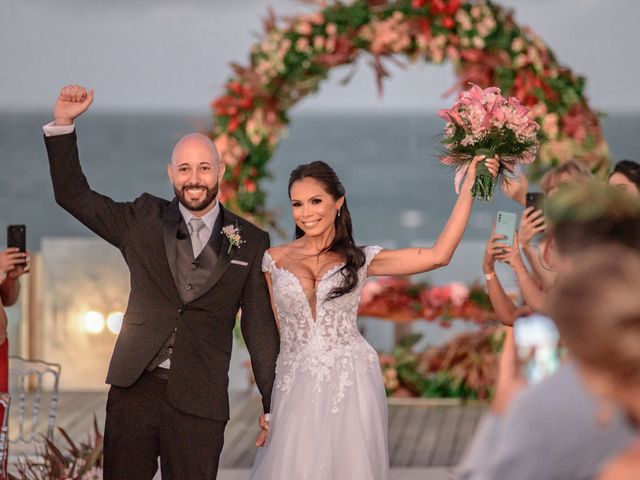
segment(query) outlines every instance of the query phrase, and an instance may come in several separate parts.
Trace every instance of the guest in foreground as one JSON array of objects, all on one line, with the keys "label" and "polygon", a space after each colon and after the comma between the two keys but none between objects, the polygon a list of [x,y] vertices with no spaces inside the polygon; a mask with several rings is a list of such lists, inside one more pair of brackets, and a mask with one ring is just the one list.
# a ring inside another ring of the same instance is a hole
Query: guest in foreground
[{"label": "guest in foreground", "polygon": [[[550,298],[549,311],[558,326],[564,341],[578,365],[587,386],[606,402],[614,402],[623,408],[633,421],[637,429],[640,424],[640,294],[640,256],[637,251],[618,247],[593,249],[576,259],[574,269],[561,277]],[[607,464],[597,480],[635,480],[640,478],[640,437],[636,441]]]},{"label": "guest in foreground", "polygon": [[[502,355],[498,382],[490,413],[486,416],[471,442],[470,448],[458,469],[459,479],[465,480],[514,479],[522,480],[591,479],[599,472],[604,462],[632,442],[636,434],[627,419],[617,411],[607,411],[608,422],[598,422],[600,403],[594,395],[587,391],[580,378],[575,363],[569,360],[555,374],[535,385],[526,388],[517,364],[511,330],[509,328]],[[590,182],[564,186],[553,197],[545,211],[549,228],[549,257],[551,265],[561,273],[571,269],[577,256],[591,248],[600,248],[610,245],[620,245],[640,253],[640,203],[618,189]]]}]

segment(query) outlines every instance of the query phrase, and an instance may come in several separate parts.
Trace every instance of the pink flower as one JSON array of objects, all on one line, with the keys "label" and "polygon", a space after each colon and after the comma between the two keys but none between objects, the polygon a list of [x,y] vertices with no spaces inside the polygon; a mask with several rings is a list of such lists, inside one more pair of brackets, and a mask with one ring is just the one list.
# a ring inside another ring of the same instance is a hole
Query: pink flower
[{"label": "pink flower", "polygon": [[464,283],[458,282],[453,282],[449,284],[451,302],[454,306],[459,307],[465,303],[469,297],[469,289]]},{"label": "pink flower", "polygon": [[327,24],[325,28],[326,31],[329,36],[335,36],[338,30],[337,27],[338,26],[334,23],[329,23],[331,24]]},{"label": "pink flower", "polygon": [[311,23],[307,21],[302,21],[297,24],[294,29],[297,34],[308,36],[312,34],[313,30]]},{"label": "pink flower", "polygon": [[306,15],[302,15],[300,18],[301,21],[306,21],[311,23],[315,25],[321,25],[323,24],[325,20],[323,15],[322,12],[316,12]]},{"label": "pink flower", "polygon": [[246,157],[247,153],[240,145],[238,141],[233,137],[226,134],[222,134],[215,138],[214,142],[221,158],[222,162],[231,167],[236,165]]},{"label": "pink flower", "polygon": [[374,297],[384,290],[384,286],[378,281],[368,281],[364,286],[361,293],[361,298],[360,300],[361,304],[367,304],[372,301]]},{"label": "pink flower", "polygon": [[450,301],[451,297],[451,290],[449,286],[435,286],[430,289],[428,299],[430,304],[434,307],[439,307],[447,305]]},{"label": "pink flower", "polygon": [[551,113],[544,116],[542,122],[542,128],[545,134],[549,139],[553,139],[558,135],[559,131],[558,122],[559,118],[557,113]]},{"label": "pink flower", "polygon": [[310,44],[308,39],[304,37],[300,37],[296,42],[296,50],[303,53],[308,51]]}]

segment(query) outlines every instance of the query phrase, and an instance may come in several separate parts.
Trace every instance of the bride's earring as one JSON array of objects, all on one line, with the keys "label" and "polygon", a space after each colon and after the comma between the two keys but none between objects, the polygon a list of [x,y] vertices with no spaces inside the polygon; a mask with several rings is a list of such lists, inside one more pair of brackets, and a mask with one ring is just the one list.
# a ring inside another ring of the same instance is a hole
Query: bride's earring
[{"label": "bride's earring", "polygon": [[338,209],[337,217],[340,217],[341,213],[341,209]]}]

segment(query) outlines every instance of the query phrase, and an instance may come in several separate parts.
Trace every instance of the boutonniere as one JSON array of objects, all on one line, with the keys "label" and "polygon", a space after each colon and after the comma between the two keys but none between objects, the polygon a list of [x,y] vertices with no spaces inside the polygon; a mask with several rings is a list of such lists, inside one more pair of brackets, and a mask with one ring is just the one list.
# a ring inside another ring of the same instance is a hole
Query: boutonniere
[{"label": "boutonniere", "polygon": [[241,243],[247,243],[242,238],[240,234],[240,230],[238,226],[228,225],[223,227],[221,233],[226,236],[226,237],[229,242],[229,246],[227,252],[228,255],[233,247],[240,248]]}]

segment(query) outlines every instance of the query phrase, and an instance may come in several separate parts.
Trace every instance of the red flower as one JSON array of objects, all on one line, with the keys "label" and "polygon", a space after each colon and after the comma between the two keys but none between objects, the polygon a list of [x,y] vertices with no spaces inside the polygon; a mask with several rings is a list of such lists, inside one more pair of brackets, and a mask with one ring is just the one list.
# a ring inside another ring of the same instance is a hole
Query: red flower
[{"label": "red flower", "polygon": [[232,133],[238,129],[240,125],[240,119],[237,117],[231,117],[229,121],[227,131],[228,133]]},{"label": "red flower", "polygon": [[[453,17],[460,7],[461,0],[412,0],[412,8],[418,9],[428,5],[430,12],[434,15],[439,15],[443,14],[448,16]],[[451,18],[452,22],[453,18]]]},{"label": "red flower", "polygon": [[577,103],[572,106],[567,114],[561,118],[562,129],[562,133],[580,142],[585,140],[587,134],[591,134],[598,140],[601,138],[598,117],[582,103]]},{"label": "red flower", "polygon": [[417,25],[419,32],[428,37],[432,36],[431,35],[431,24],[427,19],[421,18],[417,20]]},{"label": "red flower", "polygon": [[525,106],[531,106],[536,104],[540,101],[536,95],[536,89],[543,89],[543,83],[540,77],[531,71],[529,70],[520,70],[517,74],[514,80],[513,90],[512,94]]},{"label": "red flower", "polygon": [[456,24],[455,20],[451,17],[445,17],[444,19],[443,17],[442,23],[445,28],[450,29],[454,28]]},{"label": "red flower", "polygon": [[247,192],[252,193],[256,191],[257,187],[255,182],[249,179],[245,179],[244,182],[244,186]]}]

